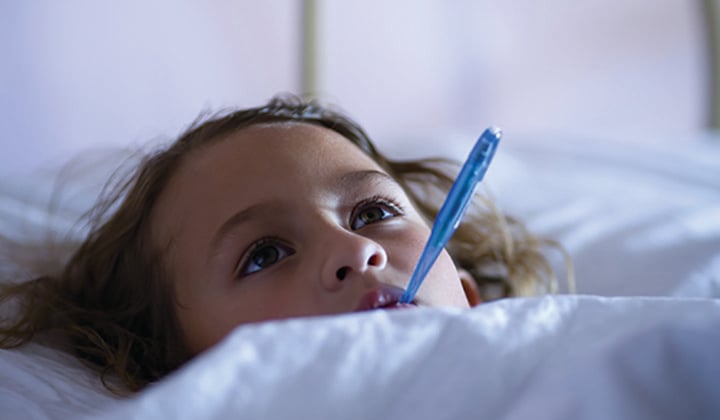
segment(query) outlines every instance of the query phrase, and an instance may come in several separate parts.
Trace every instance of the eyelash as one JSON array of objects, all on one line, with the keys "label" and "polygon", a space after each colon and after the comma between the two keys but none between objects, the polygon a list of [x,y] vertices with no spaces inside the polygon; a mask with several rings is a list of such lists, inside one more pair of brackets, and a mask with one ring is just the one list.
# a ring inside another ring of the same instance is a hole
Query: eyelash
[{"label": "eyelash", "polygon": [[380,195],[376,195],[359,202],[352,211],[349,222],[349,225],[354,231],[363,227],[355,228],[353,224],[362,211],[373,207],[379,205],[383,208],[384,211],[388,211],[390,215],[389,217],[385,217],[377,221],[371,222],[365,225],[377,223],[382,221],[388,218],[400,216],[404,215],[404,211],[397,201]]},{"label": "eyelash", "polygon": [[[236,275],[239,277],[244,277],[263,270],[294,254],[295,250],[283,241],[275,237],[264,237],[251,244],[249,248],[243,255],[236,268]],[[405,215],[402,207],[394,200],[379,195],[375,195],[360,202],[355,206],[351,212],[349,223],[351,229],[356,230],[371,224],[377,223],[390,218]],[[355,227],[355,222],[363,210],[381,206],[383,211],[390,215],[373,222],[365,222],[366,224],[360,227]],[[254,259],[260,255],[259,251],[266,249],[274,249],[278,253],[273,257],[277,259],[265,267],[260,266]],[[251,264],[256,264],[259,268],[246,272]]]},{"label": "eyelash", "polygon": [[[254,260],[259,255],[259,251],[266,249],[271,249],[271,247],[278,251],[277,260],[271,263],[268,267],[271,266],[285,258],[294,254],[295,250],[278,238],[272,237],[265,237],[254,242],[244,254],[237,266],[237,276],[244,277],[263,270],[267,267],[262,267]],[[256,264],[259,268],[247,273],[246,271],[251,264]]]}]

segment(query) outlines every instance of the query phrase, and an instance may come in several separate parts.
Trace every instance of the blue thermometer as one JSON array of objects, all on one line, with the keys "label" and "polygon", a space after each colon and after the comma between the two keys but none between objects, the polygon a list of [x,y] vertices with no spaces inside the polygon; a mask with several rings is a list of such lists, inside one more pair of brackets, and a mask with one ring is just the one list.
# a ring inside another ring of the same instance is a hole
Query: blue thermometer
[{"label": "blue thermometer", "polygon": [[430,236],[415,268],[407,288],[401,297],[398,303],[410,303],[414,298],[425,277],[441,252],[457,228],[467,209],[478,184],[483,178],[493,157],[502,134],[501,129],[490,127],[483,132],[470,153],[454,183],[434,222]]}]

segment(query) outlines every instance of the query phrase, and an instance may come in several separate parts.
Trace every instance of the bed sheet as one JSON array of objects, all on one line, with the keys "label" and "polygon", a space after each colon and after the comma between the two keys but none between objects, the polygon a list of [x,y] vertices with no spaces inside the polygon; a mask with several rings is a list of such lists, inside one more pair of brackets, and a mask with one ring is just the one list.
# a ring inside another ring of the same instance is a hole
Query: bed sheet
[{"label": "bed sheet", "polygon": [[472,418],[515,419],[639,419],[718,418],[720,411],[720,301],[711,299],[565,296],[508,299],[465,310],[422,309],[399,311],[377,311],[337,316],[295,319],[239,327],[217,346],[204,353],[177,372],[134,397],[120,400],[100,388],[97,378],[64,355],[38,349],[0,351],[0,404],[3,418],[44,419],[84,418],[93,419],[161,419],[289,418],[300,419],[337,418],[461,419]]},{"label": "bed sheet", "polygon": [[220,344],[171,377],[131,400],[115,405],[96,418],[111,419],[170,418],[176,419],[275,418],[313,419],[330,418],[466,419],[471,418],[515,419],[639,419],[717,418],[720,414],[720,361],[716,355],[720,344],[720,302],[711,300],[572,297],[546,297],[529,299],[511,299],[485,305],[469,311],[381,311],[332,317],[294,320],[241,327]]}]

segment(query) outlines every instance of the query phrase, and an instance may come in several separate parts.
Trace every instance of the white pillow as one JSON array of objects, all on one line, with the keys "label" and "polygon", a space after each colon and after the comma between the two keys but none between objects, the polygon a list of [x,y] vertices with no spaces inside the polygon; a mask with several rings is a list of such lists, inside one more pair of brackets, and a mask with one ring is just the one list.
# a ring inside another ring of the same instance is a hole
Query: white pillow
[{"label": "white pillow", "polygon": [[3,407],[1,417],[11,419],[65,419],[74,418],[89,413],[101,413],[103,408],[120,399],[104,389],[98,375],[79,362],[77,358],[63,352],[32,343],[16,349],[10,350],[0,349],[0,407]]},{"label": "white pillow", "polygon": [[[553,235],[570,251],[577,270],[579,293],[613,296],[622,295],[646,295],[663,296],[680,294],[703,297],[720,297],[716,292],[720,283],[720,270],[715,269],[720,263],[720,141],[704,143],[687,139],[685,143],[672,148],[658,146],[615,144],[605,142],[585,143],[540,142],[534,145],[525,144],[500,158],[494,189],[509,211],[521,214],[535,230]],[[685,286],[689,282],[704,283],[705,287],[692,289]]]},{"label": "white pillow", "polygon": [[[720,146],[720,137],[711,136],[679,139],[676,144],[620,143],[566,136],[540,135],[520,138],[506,131],[480,190],[492,193],[504,211],[525,220],[533,231],[559,240],[571,254],[575,266],[578,292],[608,296],[675,296],[720,297]],[[397,144],[389,153],[398,158],[414,158],[440,155],[462,161],[466,158],[478,133],[449,133],[411,143]],[[562,272],[564,264],[557,258],[554,266]]]}]

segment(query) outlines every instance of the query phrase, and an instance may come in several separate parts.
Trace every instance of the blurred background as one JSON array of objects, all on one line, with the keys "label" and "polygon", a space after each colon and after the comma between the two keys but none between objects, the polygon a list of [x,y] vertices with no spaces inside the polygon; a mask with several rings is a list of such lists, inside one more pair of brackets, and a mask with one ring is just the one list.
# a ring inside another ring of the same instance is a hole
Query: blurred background
[{"label": "blurred background", "polygon": [[258,1],[246,0],[134,0],[112,1],[74,0],[0,1],[0,115],[2,162],[0,174],[30,173],[37,167],[68,158],[86,147],[143,144],[154,139],[174,137],[203,111],[262,104],[278,92],[311,93],[340,106],[367,128],[383,149],[401,155],[419,143],[461,132],[469,143],[488,125],[502,126],[516,141],[532,142],[539,138],[559,137],[572,141],[613,140],[623,142],[660,143],[696,136],[711,126],[713,64],[707,2],[696,0],[626,0],[610,4],[603,0],[570,1],[410,0],[383,1],[291,0]]}]

